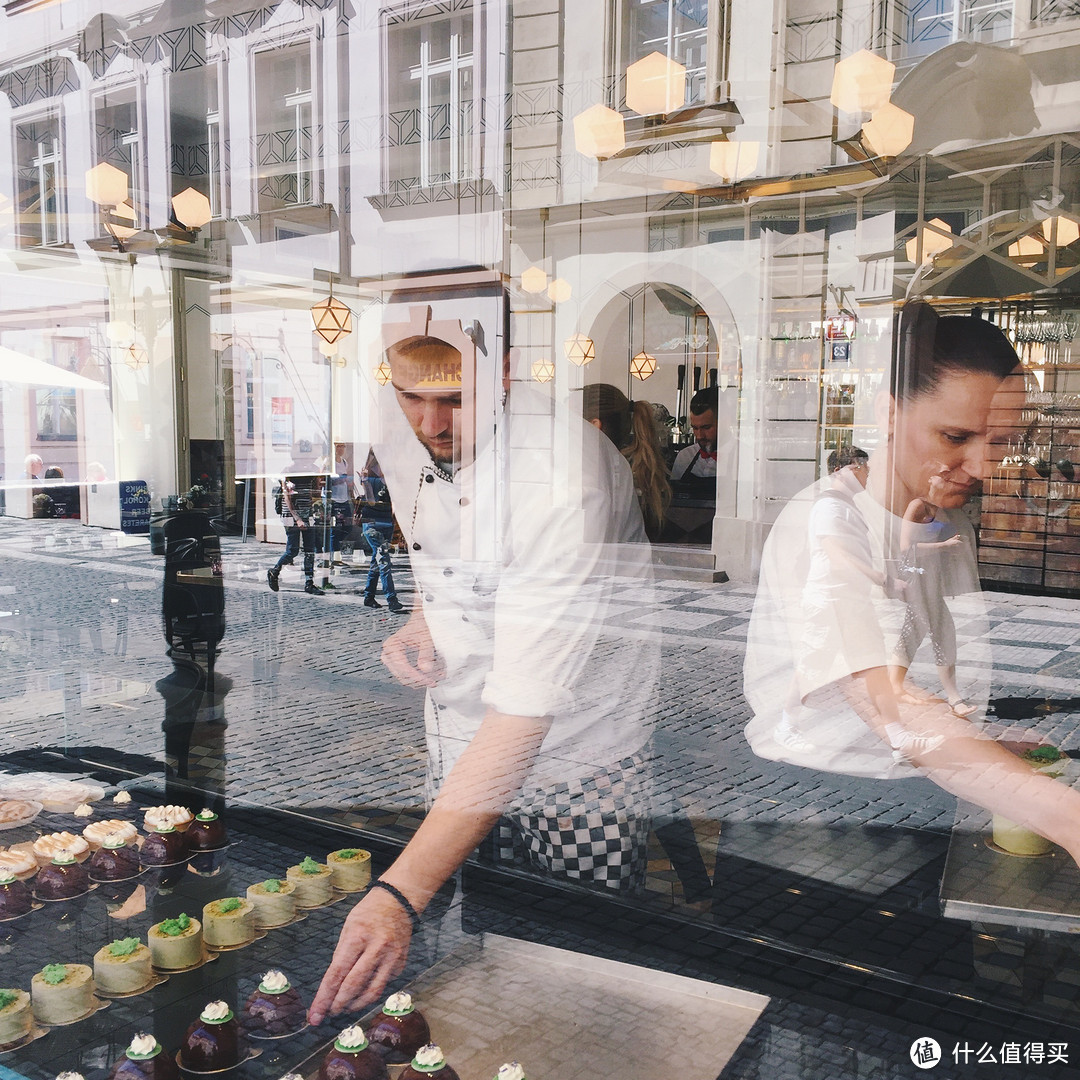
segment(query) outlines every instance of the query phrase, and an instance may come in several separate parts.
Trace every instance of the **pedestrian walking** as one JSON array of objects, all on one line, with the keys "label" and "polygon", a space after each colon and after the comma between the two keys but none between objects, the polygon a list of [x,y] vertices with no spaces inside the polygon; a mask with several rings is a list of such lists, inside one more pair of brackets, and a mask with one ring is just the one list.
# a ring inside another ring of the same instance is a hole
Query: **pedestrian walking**
[{"label": "pedestrian walking", "polygon": [[380,606],[375,598],[376,588],[380,582],[389,610],[398,615],[406,610],[397,597],[393,578],[390,545],[394,530],[393,510],[388,489],[378,461],[370,452],[361,477],[362,491],[360,506],[362,533],[371,550],[371,560],[364,595],[364,605],[373,609]]},{"label": "pedestrian walking", "polygon": [[276,593],[279,589],[279,578],[282,567],[293,564],[302,547],[304,553],[303,568],[305,579],[304,591],[311,595],[323,595],[323,590],[314,584],[315,555],[321,551],[320,530],[313,522],[313,485],[320,482],[322,478],[309,476],[283,477],[280,486],[280,491],[275,497],[275,508],[281,516],[286,530],[286,547],[281,557],[267,573],[268,586]]}]

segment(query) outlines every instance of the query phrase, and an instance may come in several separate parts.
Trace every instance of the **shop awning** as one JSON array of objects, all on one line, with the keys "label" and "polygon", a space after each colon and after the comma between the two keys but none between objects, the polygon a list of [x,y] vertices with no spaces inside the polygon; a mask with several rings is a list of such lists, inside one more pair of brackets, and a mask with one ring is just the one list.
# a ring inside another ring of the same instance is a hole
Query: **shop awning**
[{"label": "shop awning", "polygon": [[0,383],[11,383],[31,386],[72,388],[90,391],[94,390],[103,391],[107,388],[105,383],[87,378],[79,374],[0,345]]}]

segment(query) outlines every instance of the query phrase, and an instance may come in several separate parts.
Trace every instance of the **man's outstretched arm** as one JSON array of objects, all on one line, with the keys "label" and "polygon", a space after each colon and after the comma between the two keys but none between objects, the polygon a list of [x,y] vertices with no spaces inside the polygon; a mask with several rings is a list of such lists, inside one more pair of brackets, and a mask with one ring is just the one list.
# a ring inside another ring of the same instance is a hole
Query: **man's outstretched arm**
[{"label": "man's outstretched arm", "polygon": [[[478,731],[449,774],[435,802],[415,835],[382,878],[402,893],[418,913],[424,910],[433,896],[489,832],[527,778],[550,724],[550,719],[504,715],[489,709]],[[343,927],[331,962],[309,1011],[311,1024],[320,1024],[326,1015],[357,1009],[378,999],[392,977],[404,968],[412,932],[409,916],[396,898],[385,889],[373,889],[353,908]]]}]

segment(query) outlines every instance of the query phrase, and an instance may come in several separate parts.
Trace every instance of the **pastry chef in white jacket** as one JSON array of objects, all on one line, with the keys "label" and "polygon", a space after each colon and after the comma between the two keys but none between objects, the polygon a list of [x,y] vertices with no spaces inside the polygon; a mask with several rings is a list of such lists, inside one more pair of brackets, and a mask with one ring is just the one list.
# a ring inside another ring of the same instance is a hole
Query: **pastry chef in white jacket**
[{"label": "pastry chef in white jacket", "polygon": [[647,748],[659,657],[656,641],[623,635],[613,624],[612,602],[632,588],[637,601],[651,588],[651,560],[629,468],[608,439],[578,417],[555,418],[550,398],[523,384],[510,386],[489,411],[483,406],[485,382],[470,339],[439,324],[440,334],[412,333],[386,349],[392,375],[380,413],[381,431],[374,443],[411,557],[420,602],[405,626],[385,642],[382,660],[400,682],[425,689],[430,811],[405,850],[349,916],[310,1013],[311,1021],[373,1001],[404,963],[416,917],[478,844],[492,833],[497,855],[516,856],[534,869],[608,888],[633,889],[643,881],[648,820]]}]

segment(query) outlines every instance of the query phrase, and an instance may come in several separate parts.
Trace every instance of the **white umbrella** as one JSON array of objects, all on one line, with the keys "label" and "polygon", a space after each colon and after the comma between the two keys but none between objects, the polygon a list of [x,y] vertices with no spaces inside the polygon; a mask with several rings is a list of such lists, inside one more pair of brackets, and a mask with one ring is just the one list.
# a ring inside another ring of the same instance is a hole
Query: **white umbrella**
[{"label": "white umbrella", "polygon": [[106,390],[106,384],[0,345],[0,383],[13,383],[31,386],[60,387],[101,391]]}]

